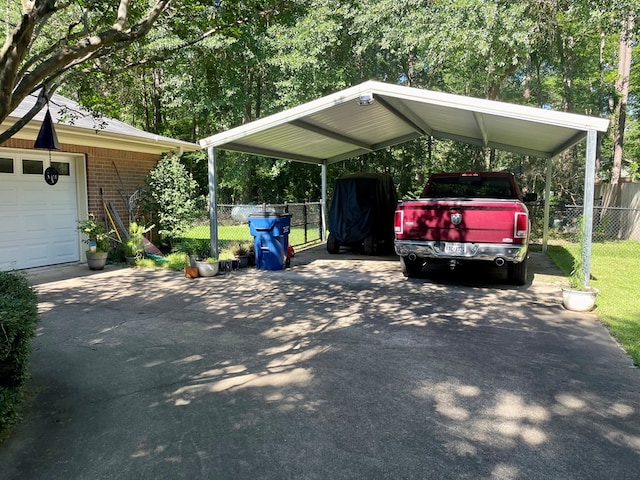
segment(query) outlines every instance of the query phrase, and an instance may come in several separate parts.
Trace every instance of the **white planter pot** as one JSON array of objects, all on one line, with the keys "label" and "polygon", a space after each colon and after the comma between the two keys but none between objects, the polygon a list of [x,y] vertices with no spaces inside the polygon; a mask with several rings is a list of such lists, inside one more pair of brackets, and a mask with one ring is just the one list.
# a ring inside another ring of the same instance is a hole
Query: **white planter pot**
[{"label": "white planter pot", "polygon": [[598,290],[594,288],[590,288],[586,290],[577,290],[564,287],[562,290],[563,306],[568,310],[581,312],[585,312],[593,310],[598,292]]},{"label": "white planter pot", "polygon": [[197,261],[196,264],[198,271],[199,276],[204,277],[211,277],[217,275],[219,270],[219,262],[209,263],[201,261]]}]

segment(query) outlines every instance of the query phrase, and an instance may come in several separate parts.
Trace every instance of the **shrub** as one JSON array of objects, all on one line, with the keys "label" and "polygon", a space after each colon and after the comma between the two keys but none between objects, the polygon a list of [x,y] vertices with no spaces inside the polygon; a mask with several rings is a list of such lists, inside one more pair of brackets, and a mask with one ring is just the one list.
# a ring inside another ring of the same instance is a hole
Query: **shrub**
[{"label": "shrub", "polygon": [[205,258],[210,255],[211,248],[209,239],[200,239],[187,237],[179,240],[179,242],[175,246],[178,252],[186,253],[188,255],[195,255],[202,258]]},{"label": "shrub", "polygon": [[20,418],[20,410],[24,396],[24,386],[29,374],[29,362],[31,351],[31,339],[35,334],[36,325],[38,321],[37,302],[36,294],[28,284],[26,277],[19,274],[0,271],[0,439],[3,432],[18,422]]},{"label": "shrub", "polygon": [[145,185],[144,207],[147,212],[156,217],[160,234],[166,237],[173,243],[189,225],[194,217],[196,209],[195,192],[197,184],[176,156],[172,154],[161,159],[153,170],[146,176]]},{"label": "shrub", "polygon": [[187,254],[178,252],[170,254],[166,257],[167,260],[166,265],[168,269],[180,271],[185,267],[190,265],[190,261]]}]

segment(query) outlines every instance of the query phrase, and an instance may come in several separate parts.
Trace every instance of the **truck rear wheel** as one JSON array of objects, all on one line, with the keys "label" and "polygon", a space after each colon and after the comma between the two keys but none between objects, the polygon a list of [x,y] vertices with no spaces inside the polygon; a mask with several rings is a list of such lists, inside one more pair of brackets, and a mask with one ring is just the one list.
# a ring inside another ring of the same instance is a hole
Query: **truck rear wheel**
[{"label": "truck rear wheel", "polygon": [[508,270],[507,274],[509,283],[516,285],[525,285],[527,280],[527,259],[525,258],[522,262],[518,263],[508,263]]},{"label": "truck rear wheel", "polygon": [[373,255],[374,253],[374,240],[373,236],[370,235],[365,238],[363,244],[363,253],[366,255]]},{"label": "truck rear wheel", "polygon": [[327,240],[327,249],[328,253],[332,254],[336,254],[339,253],[339,247],[340,249],[339,243],[335,237],[330,233],[329,234]]},{"label": "truck rear wheel", "polygon": [[401,256],[400,258],[402,274],[408,278],[414,278],[418,276],[422,271],[422,260],[419,258],[412,260],[407,256]]}]

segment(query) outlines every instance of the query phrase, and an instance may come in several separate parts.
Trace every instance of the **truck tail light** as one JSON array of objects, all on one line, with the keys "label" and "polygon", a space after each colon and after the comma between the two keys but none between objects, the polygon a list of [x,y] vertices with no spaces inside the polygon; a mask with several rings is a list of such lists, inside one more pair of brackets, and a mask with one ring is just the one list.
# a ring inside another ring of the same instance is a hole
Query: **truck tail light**
[{"label": "truck tail light", "polygon": [[404,212],[401,210],[397,210],[395,211],[394,220],[394,230],[395,234],[403,234],[404,216]]},{"label": "truck tail light", "polygon": [[516,212],[515,215],[514,234],[514,238],[526,238],[527,236],[529,226],[528,215],[527,213],[520,212]]}]

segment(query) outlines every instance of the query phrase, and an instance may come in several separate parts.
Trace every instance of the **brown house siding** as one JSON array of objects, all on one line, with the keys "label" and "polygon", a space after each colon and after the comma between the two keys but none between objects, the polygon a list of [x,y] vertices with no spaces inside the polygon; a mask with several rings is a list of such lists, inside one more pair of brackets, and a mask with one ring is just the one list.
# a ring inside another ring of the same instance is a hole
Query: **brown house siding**
[{"label": "brown house siding", "polygon": [[[161,156],[157,154],[150,154],[110,149],[65,144],[61,144],[60,153],[84,154],[86,163],[88,204],[88,211],[95,214],[99,220],[104,221],[105,217],[103,202],[112,202],[124,224],[128,226],[128,209],[125,203],[130,195],[138,189],[143,187],[146,175],[156,164]],[[10,139],[2,145],[3,147],[25,149],[33,149],[33,140]]]}]

